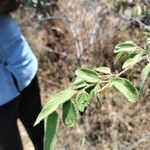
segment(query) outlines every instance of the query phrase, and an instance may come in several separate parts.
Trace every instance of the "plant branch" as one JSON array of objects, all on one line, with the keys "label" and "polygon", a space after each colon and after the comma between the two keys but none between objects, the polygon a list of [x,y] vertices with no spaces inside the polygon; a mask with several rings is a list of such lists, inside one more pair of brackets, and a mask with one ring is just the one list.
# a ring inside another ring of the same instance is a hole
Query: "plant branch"
[{"label": "plant branch", "polygon": [[140,59],[137,63],[126,68],[118,74],[115,76],[118,77],[125,73],[126,72],[138,63],[144,60],[145,59],[149,58],[150,57],[150,53],[146,55]]}]

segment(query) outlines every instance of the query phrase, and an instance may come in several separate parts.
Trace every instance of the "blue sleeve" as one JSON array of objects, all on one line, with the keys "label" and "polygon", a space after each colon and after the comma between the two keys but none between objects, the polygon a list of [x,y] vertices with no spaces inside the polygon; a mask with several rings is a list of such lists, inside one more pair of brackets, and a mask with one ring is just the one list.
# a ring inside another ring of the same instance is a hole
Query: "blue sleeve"
[{"label": "blue sleeve", "polygon": [[16,38],[21,35],[20,29],[15,19],[14,19],[8,14],[2,14],[4,15],[0,15],[0,45],[3,46],[7,44],[12,40]]},{"label": "blue sleeve", "polygon": [[1,64],[6,63],[6,58],[10,53],[10,51],[13,51],[13,48],[16,43],[19,43],[17,42],[20,38],[21,41],[21,32],[19,27],[16,21],[12,18],[10,14],[3,14],[1,15],[0,16],[0,62],[3,63]]}]

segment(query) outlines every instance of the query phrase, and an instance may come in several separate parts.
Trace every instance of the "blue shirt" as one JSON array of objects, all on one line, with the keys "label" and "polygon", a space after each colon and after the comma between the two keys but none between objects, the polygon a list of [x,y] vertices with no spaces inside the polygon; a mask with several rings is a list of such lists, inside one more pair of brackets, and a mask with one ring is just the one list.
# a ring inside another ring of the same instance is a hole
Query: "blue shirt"
[{"label": "blue shirt", "polygon": [[[28,86],[36,74],[38,66],[37,60],[31,49],[25,39],[22,35],[20,29],[17,24],[15,20],[8,14],[2,14],[4,15],[0,15],[0,106],[3,105],[17,97],[24,88]],[[14,79],[17,81],[17,85],[15,84]]]}]

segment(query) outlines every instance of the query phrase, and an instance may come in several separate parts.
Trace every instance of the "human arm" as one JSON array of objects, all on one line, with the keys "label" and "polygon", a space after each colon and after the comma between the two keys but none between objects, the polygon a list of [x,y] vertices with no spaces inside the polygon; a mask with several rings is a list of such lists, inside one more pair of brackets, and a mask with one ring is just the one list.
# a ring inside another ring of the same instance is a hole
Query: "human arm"
[{"label": "human arm", "polygon": [[0,14],[9,13],[14,11],[19,7],[20,1],[21,0],[0,0]]}]

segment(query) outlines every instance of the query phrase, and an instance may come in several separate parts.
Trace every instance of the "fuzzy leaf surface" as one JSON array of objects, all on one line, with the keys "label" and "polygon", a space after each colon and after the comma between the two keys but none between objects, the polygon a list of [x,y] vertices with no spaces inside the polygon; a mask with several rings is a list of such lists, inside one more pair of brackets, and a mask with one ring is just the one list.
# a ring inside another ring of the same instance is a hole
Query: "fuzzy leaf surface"
[{"label": "fuzzy leaf surface", "polygon": [[81,78],[85,81],[89,83],[97,83],[99,81],[99,77],[96,71],[92,70],[93,69],[82,68],[77,70],[76,70],[75,74]]},{"label": "fuzzy leaf surface", "polygon": [[63,120],[64,124],[71,126],[69,127],[74,127],[76,124],[76,116],[77,118],[76,111],[74,105],[71,101],[71,100],[68,101],[63,104]]},{"label": "fuzzy leaf surface", "polygon": [[77,91],[70,89],[68,89],[59,93],[51,99],[52,100],[48,102],[42,110],[38,116],[37,121],[36,119],[35,125],[39,123],[39,122],[45,118],[57,109],[60,105],[69,100],[77,93]]},{"label": "fuzzy leaf surface", "polygon": [[46,126],[44,138],[44,150],[55,150],[56,142],[57,142],[58,130],[58,125],[59,127],[58,122],[58,116],[57,112],[53,112],[53,113],[49,115],[46,121]]},{"label": "fuzzy leaf surface", "polygon": [[114,53],[125,52],[127,52],[132,51],[136,49],[136,44],[135,46],[134,42],[131,41],[127,41],[123,43],[120,43],[117,45],[115,47]]},{"label": "fuzzy leaf surface", "polygon": [[138,54],[132,58],[127,59],[123,65],[122,67],[123,69],[127,67],[131,66],[135,64],[142,58],[142,54],[140,54],[142,53]]},{"label": "fuzzy leaf surface", "polygon": [[84,111],[89,104],[90,104],[91,100],[91,96],[85,91],[81,92],[81,93],[77,95],[75,103],[77,108],[80,112],[84,112]]},{"label": "fuzzy leaf surface", "polygon": [[146,80],[150,74],[150,64],[147,64],[143,69],[141,75],[141,77],[142,83],[141,87],[142,89],[144,85]]},{"label": "fuzzy leaf surface", "polygon": [[137,102],[139,98],[139,93],[138,91],[132,83],[128,80],[127,79],[118,77],[118,78],[113,79],[112,84],[115,88],[119,90],[127,99],[129,102]]},{"label": "fuzzy leaf surface", "polygon": [[122,58],[125,53],[124,52],[120,52],[118,53],[117,53],[116,57],[115,55],[114,64],[115,64]]},{"label": "fuzzy leaf surface", "polygon": [[96,71],[100,73],[109,74],[111,74],[111,69],[108,67],[97,67],[99,68],[95,68],[95,72]]}]

